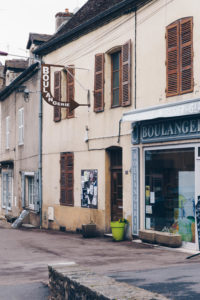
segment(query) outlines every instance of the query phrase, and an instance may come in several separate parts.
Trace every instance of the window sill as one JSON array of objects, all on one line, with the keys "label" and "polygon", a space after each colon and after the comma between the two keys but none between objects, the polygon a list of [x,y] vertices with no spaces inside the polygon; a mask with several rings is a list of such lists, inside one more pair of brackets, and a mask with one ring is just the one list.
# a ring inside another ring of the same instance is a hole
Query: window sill
[{"label": "window sill", "polygon": [[[13,209],[10,207],[8,208],[7,209],[9,211],[11,211]],[[6,210],[6,208],[5,206],[1,206],[3,207],[1,208]]]}]

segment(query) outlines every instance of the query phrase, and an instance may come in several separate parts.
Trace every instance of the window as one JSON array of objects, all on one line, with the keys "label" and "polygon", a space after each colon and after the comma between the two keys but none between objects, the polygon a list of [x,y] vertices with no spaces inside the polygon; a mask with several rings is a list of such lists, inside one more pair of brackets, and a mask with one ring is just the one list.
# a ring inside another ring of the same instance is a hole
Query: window
[{"label": "window", "polygon": [[167,59],[166,63],[167,69],[167,84],[166,93],[167,97],[187,93],[193,91],[193,21],[192,17],[189,17],[178,20],[170,25],[166,28],[166,45]]},{"label": "window", "polygon": [[22,171],[21,174],[21,195],[22,207],[28,209],[35,210],[33,211],[39,212],[40,208],[39,197],[39,176],[38,172],[31,172],[27,171],[27,172]]},{"label": "window", "polygon": [[121,51],[111,54],[111,81],[112,97],[111,106],[113,107],[120,106],[121,104]]},{"label": "window", "polygon": [[28,206],[33,209],[34,209],[34,177],[27,176],[29,177],[27,177],[28,193]]},{"label": "window", "polygon": [[18,120],[19,128],[18,126],[19,130],[18,132],[19,136],[19,142],[18,140],[19,145],[23,145],[24,143],[24,108],[22,108],[18,110]]},{"label": "window", "polygon": [[61,175],[60,184],[60,204],[62,205],[69,206],[73,206],[74,204],[74,157],[73,153],[61,153],[60,166]]},{"label": "window", "polygon": [[[118,50],[113,52],[113,48],[107,52],[111,58],[111,107],[125,106],[129,106],[131,103],[131,39],[123,45],[118,47],[114,47]],[[100,53],[95,55],[95,69],[94,92],[94,112],[100,112],[104,111],[104,53]]]},{"label": "window", "polygon": [[179,148],[177,149],[146,150],[145,155],[145,212],[146,216],[145,221],[146,229],[150,229],[160,231],[166,231],[174,234],[178,233],[182,236],[182,241],[195,243],[195,148]]},{"label": "window", "polygon": [[[54,71],[54,97],[56,101],[61,101],[61,73],[60,71],[56,71],[55,73]],[[59,122],[61,119],[61,107],[57,106],[54,106],[54,122]]]},{"label": "window", "polygon": [[2,207],[6,209],[7,210],[11,210],[12,202],[12,183],[13,185],[12,171],[2,171]]},{"label": "window", "polygon": [[10,128],[10,118],[8,115],[6,118],[6,149],[9,149],[10,145],[9,144]]}]

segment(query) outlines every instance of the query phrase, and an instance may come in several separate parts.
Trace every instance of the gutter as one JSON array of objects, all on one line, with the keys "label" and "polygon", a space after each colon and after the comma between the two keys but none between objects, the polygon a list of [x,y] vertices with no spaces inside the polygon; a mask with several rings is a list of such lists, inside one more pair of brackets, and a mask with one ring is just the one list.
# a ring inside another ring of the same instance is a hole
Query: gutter
[{"label": "gutter", "polygon": [[38,61],[37,63],[33,64],[18,76],[15,80],[11,82],[11,84],[5,87],[0,93],[0,101],[2,101],[6,99],[11,93],[23,83],[29,79],[31,77],[32,77],[35,72],[39,70],[37,68],[39,65]]},{"label": "gutter", "polygon": [[72,41],[73,40],[78,38],[86,33],[90,32],[117,17],[124,14],[129,13],[143,6],[149,2],[152,2],[153,0],[125,0],[103,12],[91,19],[80,25],[76,27],[70,31],[60,36],[54,38],[48,42],[45,43],[40,47],[33,51],[34,54],[38,55],[42,54],[43,55],[47,54],[55,50],[61,46],[66,44]]}]

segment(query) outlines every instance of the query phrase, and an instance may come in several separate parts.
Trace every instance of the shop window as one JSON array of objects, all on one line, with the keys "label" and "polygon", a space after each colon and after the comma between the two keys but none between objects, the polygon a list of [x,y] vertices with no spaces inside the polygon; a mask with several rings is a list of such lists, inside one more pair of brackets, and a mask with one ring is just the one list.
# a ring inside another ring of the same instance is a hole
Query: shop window
[{"label": "shop window", "polygon": [[181,149],[177,149],[159,150],[151,150],[145,151],[145,212],[146,216],[145,219],[146,229],[150,229],[154,230],[180,234],[184,242],[195,242],[195,183],[194,160],[194,148],[189,148]]},{"label": "shop window", "polygon": [[167,84],[166,93],[167,97],[187,93],[193,91],[193,18],[189,17],[178,20],[170,25],[166,28],[166,47],[167,57],[166,61],[167,71]]}]

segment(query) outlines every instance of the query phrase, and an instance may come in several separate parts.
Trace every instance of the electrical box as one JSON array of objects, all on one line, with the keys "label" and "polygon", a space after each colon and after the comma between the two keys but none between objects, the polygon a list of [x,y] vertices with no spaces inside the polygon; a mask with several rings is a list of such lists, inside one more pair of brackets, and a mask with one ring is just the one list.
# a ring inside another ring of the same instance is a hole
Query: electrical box
[{"label": "electrical box", "polygon": [[52,207],[48,207],[48,220],[50,221],[54,221],[54,208]]}]

